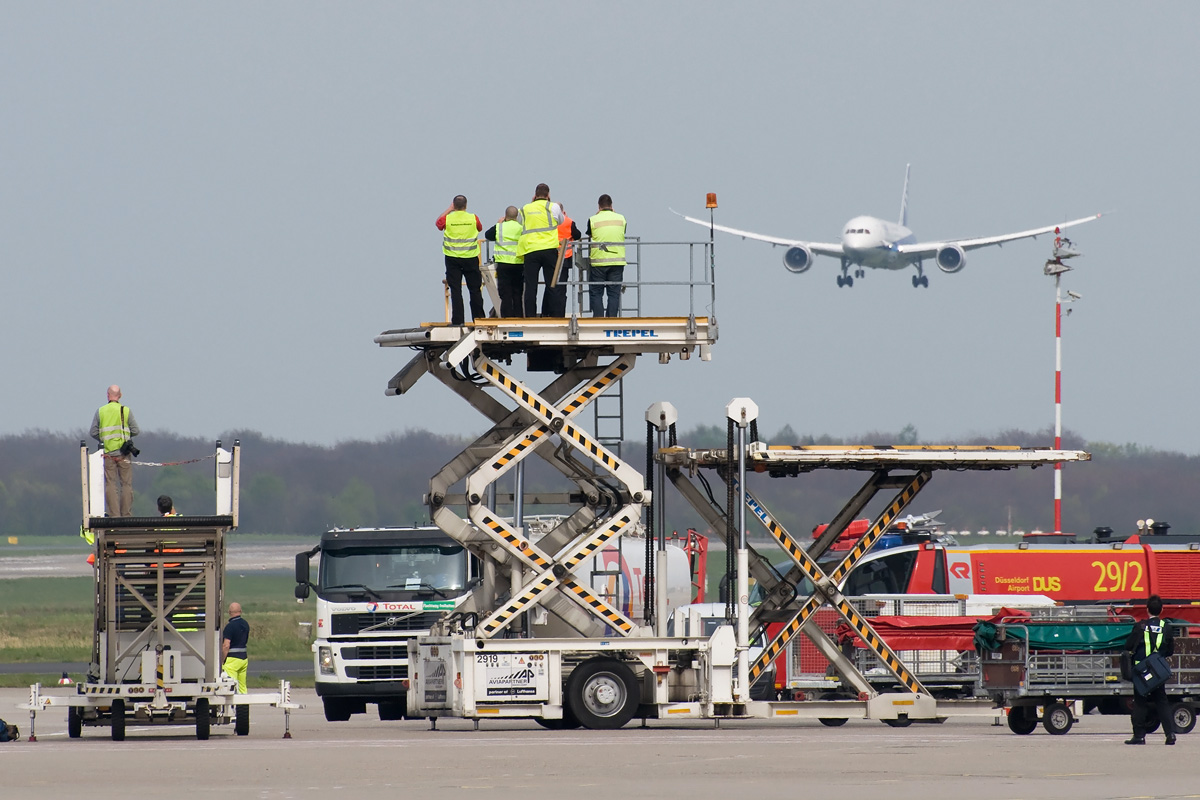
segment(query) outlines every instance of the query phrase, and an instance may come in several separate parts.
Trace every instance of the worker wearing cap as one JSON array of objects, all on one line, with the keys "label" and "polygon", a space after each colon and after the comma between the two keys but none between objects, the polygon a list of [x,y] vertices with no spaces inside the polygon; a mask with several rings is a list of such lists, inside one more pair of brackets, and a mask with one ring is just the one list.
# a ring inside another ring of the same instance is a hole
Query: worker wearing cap
[{"label": "worker wearing cap", "polygon": [[[1159,596],[1151,595],[1147,602],[1148,618],[1135,624],[1125,643],[1125,649],[1131,653],[1134,667],[1153,653],[1158,652],[1168,659],[1174,654],[1174,638],[1170,623],[1161,618],[1162,602]],[[1165,738],[1165,745],[1175,745],[1176,739],[1171,710],[1164,686],[1160,686],[1145,695],[1135,691],[1131,716],[1133,736],[1124,743],[1132,745],[1145,745],[1145,735],[1149,726],[1150,705],[1155,707]]]},{"label": "worker wearing cap", "polygon": [[523,257],[516,254],[522,226],[518,219],[519,210],[514,206],[508,206],[502,219],[484,233],[485,238],[496,243],[493,252],[496,269],[496,278],[497,288],[500,299],[500,317],[517,318],[524,316],[524,274]]},{"label": "worker wearing cap", "polygon": [[560,317],[565,315],[565,289],[563,293],[563,308],[558,308],[550,287],[557,264],[559,240],[558,227],[565,219],[561,208],[550,200],[550,190],[547,184],[539,183],[535,189],[534,198],[521,209],[518,218],[522,226],[516,254],[524,259],[524,312],[526,317],[537,317],[537,290],[539,273],[543,276],[546,286],[543,296],[543,310],[541,316],[551,316]]},{"label": "worker wearing cap", "polygon": [[233,601],[229,607],[229,620],[224,627],[221,651],[223,672],[238,681],[238,693],[247,694],[248,651],[247,647],[250,630],[248,623],[241,617],[242,609],[239,603]]},{"label": "worker wearing cap", "polygon": [[477,216],[467,211],[467,198],[462,195],[454,196],[452,203],[436,220],[435,226],[443,232],[443,252],[445,259],[446,282],[449,288],[451,303],[451,324],[464,325],[465,315],[462,294],[462,282],[466,281],[473,320],[485,317],[482,295],[482,276],[479,263],[480,247],[477,234],[483,229]]},{"label": "worker wearing cap", "polygon": [[589,256],[589,292],[591,313],[595,317],[616,317],[620,315],[620,304],[621,284],[626,263],[624,242],[626,238],[626,219],[612,210],[612,198],[607,194],[602,194],[598,199],[598,211],[588,221],[587,234],[591,241]]},{"label": "worker wearing cap", "polygon": [[120,404],[122,393],[119,385],[111,385],[107,390],[107,403],[98,409],[91,424],[90,435],[102,445],[104,453],[105,507],[108,516],[131,517],[133,497],[132,468],[132,438],[141,432],[130,409]]}]

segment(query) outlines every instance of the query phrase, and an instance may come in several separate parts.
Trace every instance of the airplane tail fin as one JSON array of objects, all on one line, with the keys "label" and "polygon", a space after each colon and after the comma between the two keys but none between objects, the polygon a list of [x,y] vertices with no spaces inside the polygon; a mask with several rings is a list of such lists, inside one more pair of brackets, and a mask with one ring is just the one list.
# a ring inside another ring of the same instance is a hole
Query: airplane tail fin
[{"label": "airplane tail fin", "polygon": [[899,218],[899,224],[907,228],[907,207],[908,195],[909,175],[911,164],[907,164],[902,196],[900,213]]}]

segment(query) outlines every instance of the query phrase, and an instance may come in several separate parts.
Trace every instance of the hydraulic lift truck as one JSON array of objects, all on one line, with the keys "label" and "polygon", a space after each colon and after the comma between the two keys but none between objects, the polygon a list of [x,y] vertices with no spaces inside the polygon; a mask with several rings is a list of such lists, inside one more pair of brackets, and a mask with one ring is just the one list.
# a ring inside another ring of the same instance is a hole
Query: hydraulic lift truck
[{"label": "hydraulic lift truck", "polygon": [[84,727],[109,727],[113,741],[123,741],[128,725],[194,725],[198,740],[208,740],[212,726],[233,723],[237,736],[249,734],[250,705],[269,705],[284,709],[285,738],[289,738],[290,710],[301,707],[291,701],[288,681],[280,681],[279,692],[237,694],[237,683],[221,672],[221,641],[227,533],[237,526],[240,444],[225,450],[218,441],[215,453],[216,514],[210,516],[104,517],[103,452],[88,453],[86,442],[80,445],[84,526],[95,539],[95,595],[92,661],[86,682],[75,683],[74,694],[65,696],[43,692],[40,684],[32,685],[28,703],[19,707],[30,710],[30,741],[34,741],[36,713],[52,706],[67,706],[68,737],[79,738]]},{"label": "hydraulic lift truck", "polygon": [[[404,395],[421,376],[431,373],[494,424],[432,477],[427,501],[434,524],[482,560],[483,579],[468,601],[409,644],[408,716],[481,719],[527,717],[549,728],[620,728],[632,719],[829,718],[863,716],[899,724],[938,717],[937,702],[837,591],[837,585],[938,469],[1002,469],[1087,459],[1087,453],[1009,448],[774,448],[742,442],[747,426],[756,426],[757,408],[749,399],[729,403],[730,445],[726,450],[694,451],[660,444],[665,435],[673,446],[676,414],[669,403],[654,404],[646,414],[648,429],[659,431],[658,461],[717,530],[730,530],[727,546],[737,553],[737,612],[708,638],[667,636],[663,583],[645,574],[646,624],[638,625],[599,592],[574,576],[576,565],[647,515],[647,544],[658,550],[646,563],[661,563],[665,526],[659,524],[656,543],[653,462],[644,475],[576,422],[578,414],[625,378],[639,355],[657,355],[660,364],[697,353],[706,361],[717,336],[716,318],[695,314],[696,295],[715,307],[710,245],[687,244],[704,250],[705,271],[697,281],[688,273],[688,316],[582,318],[574,307],[566,319],[490,319],[463,326],[434,324],[385,332],[375,339],[381,347],[411,347],[419,352],[388,384],[387,395]],[[855,549],[828,577],[745,489],[745,467],[787,475],[819,468],[870,470],[872,478],[835,519],[819,546],[822,553],[880,489],[900,491]],[[878,693],[825,636],[829,657],[838,661],[848,687],[834,698],[802,702],[754,701],[749,690],[816,609],[831,602],[882,657],[901,685],[900,692]],[[532,543],[521,525],[523,495],[519,472],[511,495],[501,496],[494,485],[532,454],[542,457],[577,486],[553,500],[578,506],[552,533]],[[772,610],[791,619],[762,656],[750,667],[748,573],[772,590]],[[797,565],[787,587],[765,559],[752,555],[745,542],[745,508],[755,513]],[[709,467],[722,469],[730,491],[724,507],[675,476]],[[531,372],[552,368],[559,375],[541,390],[532,389],[503,367],[525,354]],[[795,603],[795,587],[804,574],[819,588],[805,603]],[[539,635],[537,617],[551,615],[561,622],[562,635]],[[511,501],[512,517],[496,511]]]},{"label": "hydraulic lift truck", "polygon": [[[1086,452],[1000,446],[772,446],[759,442],[743,443],[746,427],[755,439],[757,408],[749,399],[737,399],[729,406],[729,441],[738,433],[738,448],[697,450],[676,447],[659,450],[658,459],[666,468],[666,477],[715,529],[728,531],[727,548],[739,545],[727,508],[733,507],[734,494],[740,496],[741,519],[748,509],[793,563],[785,575],[740,537],[739,560],[764,590],[764,600],[751,614],[747,608],[747,627],[753,631],[771,625],[777,631],[759,657],[746,668],[746,682],[753,685],[801,632],[831,664],[838,680],[810,701],[772,703],[772,715],[815,716],[827,725],[842,724],[847,711],[902,727],[916,721],[944,721],[944,713],[996,716],[992,702],[966,699],[935,701],[934,694],[873,629],[869,621],[839,589],[844,579],[939,470],[1004,470],[1091,459]],[[762,502],[744,488],[747,463],[753,471],[777,477],[793,477],[824,469],[855,470],[870,473],[863,485],[841,509],[822,534],[805,547],[780,524]],[[859,636],[893,680],[892,691],[880,691],[880,680],[870,680],[822,629],[810,622],[822,607],[831,607]],[[817,563],[852,521],[861,515],[878,493],[890,490],[896,492],[844,559],[824,568]],[[723,509],[702,474],[707,469],[725,480],[729,501]],[[797,589],[806,579],[814,588],[810,596],[800,596]],[[704,492],[691,481],[698,476],[704,485]],[[745,591],[739,588],[739,604],[744,604]]]}]

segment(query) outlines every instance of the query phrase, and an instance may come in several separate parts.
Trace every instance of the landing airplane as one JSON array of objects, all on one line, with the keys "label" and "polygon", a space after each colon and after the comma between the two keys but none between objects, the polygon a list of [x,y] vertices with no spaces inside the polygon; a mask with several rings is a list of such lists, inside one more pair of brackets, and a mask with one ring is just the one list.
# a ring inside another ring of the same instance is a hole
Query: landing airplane
[{"label": "landing airplane", "polygon": [[[711,225],[715,230],[787,247],[783,259],[785,268],[796,274],[807,272],[817,254],[840,258],[842,274],[836,277],[838,286],[853,287],[854,277],[864,278],[866,273],[864,268],[901,270],[914,265],[918,273],[912,277],[912,287],[928,287],[930,281],[924,274],[924,261],[931,258],[941,271],[948,274],[958,273],[966,264],[966,251],[1051,233],[1100,218],[1100,214],[1016,233],[988,237],[946,240],[938,242],[917,242],[907,224],[907,203],[910,165],[907,165],[899,221],[895,223],[869,216],[857,216],[845,224],[840,243],[822,243],[774,237],[719,225]],[[671,210],[688,221],[709,228],[711,222],[680,214]],[[849,275],[850,266],[856,267],[854,276]]]}]

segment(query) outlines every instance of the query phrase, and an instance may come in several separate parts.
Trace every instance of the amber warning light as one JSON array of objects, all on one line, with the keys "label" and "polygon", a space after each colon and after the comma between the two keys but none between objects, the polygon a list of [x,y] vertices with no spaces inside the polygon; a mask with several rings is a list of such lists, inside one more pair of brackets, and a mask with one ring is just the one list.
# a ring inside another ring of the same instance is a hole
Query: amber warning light
[{"label": "amber warning light", "polygon": [[717,199],[715,193],[707,193],[706,198],[706,208],[712,209],[717,208]]}]

